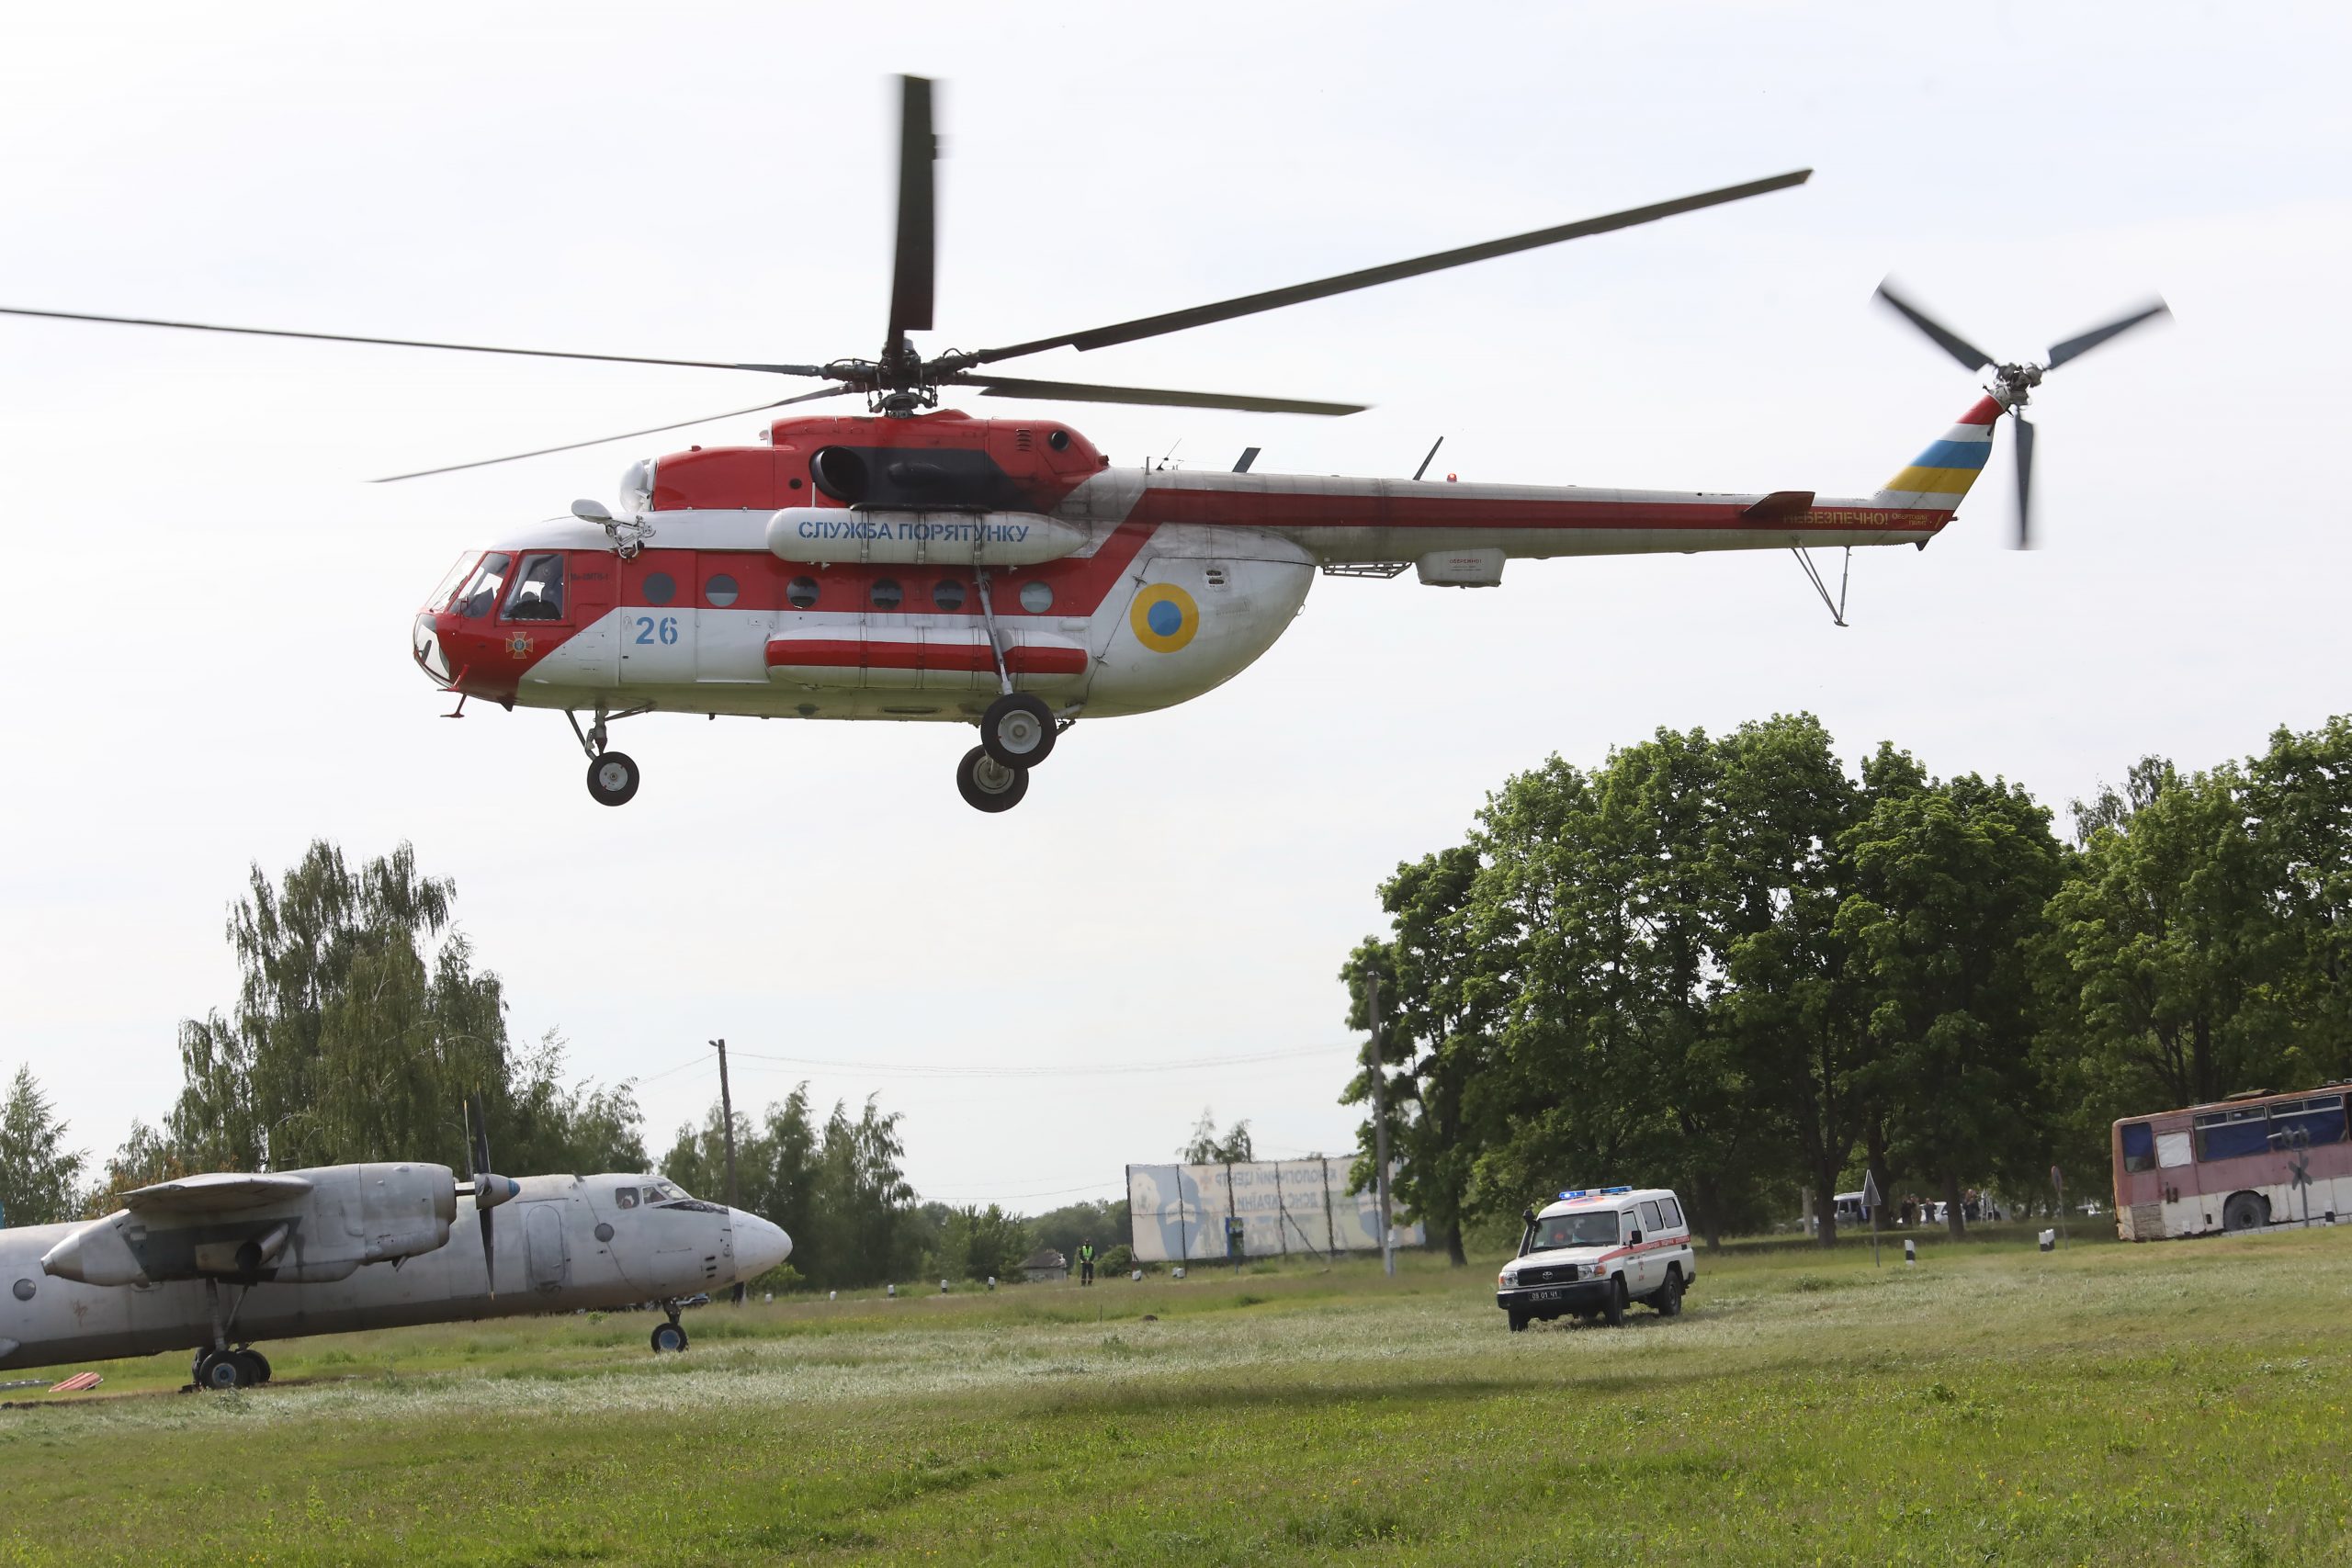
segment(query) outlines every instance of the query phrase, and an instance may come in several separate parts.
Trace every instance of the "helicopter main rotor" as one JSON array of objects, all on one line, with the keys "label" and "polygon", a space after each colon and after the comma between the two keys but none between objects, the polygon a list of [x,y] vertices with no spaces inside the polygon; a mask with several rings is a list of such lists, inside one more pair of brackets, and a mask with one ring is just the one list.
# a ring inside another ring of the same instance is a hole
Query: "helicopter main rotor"
[{"label": "helicopter main rotor", "polygon": [[1167,334],[1644,223],[1803,185],[1813,171],[1803,169],[1666,201],[1283,288],[1086,330],[997,347],[923,356],[908,334],[933,330],[936,275],[935,171],[937,150],[930,79],[901,75],[899,176],[889,310],[882,349],[876,358],[846,357],[821,364],[721,361],[512,347],[4,307],[0,314],[174,330],[612,363],[735,370],[825,380],[817,390],[744,409],[554,446],[385,477],[384,482],[514,461],[839,396],[863,395],[871,412],[905,418],[937,405],[944,388],[968,388],[986,397],[1339,416],[1363,412],[1369,404],[1015,378],[982,370],[996,363],[1067,346],[1082,352]]}]

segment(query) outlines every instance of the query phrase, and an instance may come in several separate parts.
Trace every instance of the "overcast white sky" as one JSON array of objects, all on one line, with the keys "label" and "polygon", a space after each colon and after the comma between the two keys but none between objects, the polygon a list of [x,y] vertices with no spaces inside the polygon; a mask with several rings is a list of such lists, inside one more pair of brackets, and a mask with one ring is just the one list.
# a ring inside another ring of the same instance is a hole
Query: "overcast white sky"
[{"label": "overcast white sky", "polygon": [[1729,209],[1142,344],[1024,361],[1023,374],[1370,400],[1347,421],[1072,407],[1065,413],[1121,464],[1166,451],[1216,466],[1258,444],[1261,470],[1406,474],[1435,436],[1464,479],[1867,493],[1973,400],[1973,380],[1869,299],[1891,270],[1963,333],[2023,356],[2158,291],[2178,316],[2064,370],[2038,399],[2041,552],[2009,553],[2007,444],[1962,519],[1928,550],[1858,554],[1850,629],[1835,629],[1786,554],[1515,564],[1498,592],[1324,580],[1284,642],[1227,690],[1165,715],[1079,726],[1008,817],[979,817],[953,790],[959,729],[646,718],[622,733],[647,782],[625,810],[594,806],[560,717],[479,708],[455,725],[406,654],[410,613],[458,551],[613,486],[631,457],[752,434],[753,421],[397,487],[368,477],[683,418],[782,395],[760,378],[268,343],[0,320],[0,416],[17,584],[0,911],[0,1073],[28,1059],[95,1155],[176,1092],[175,1021],[233,1000],[222,919],[252,861],[278,872],[321,836],[362,857],[411,839],[425,869],[457,878],[461,925],[507,985],[516,1038],[560,1027],[581,1074],[638,1077],[655,1153],[717,1093],[705,1039],[734,1043],[739,1106],[811,1089],[904,1111],[909,1173],[926,1195],[1038,1207],[1119,1190],[1125,1163],[1167,1159],[1205,1104],[1280,1155],[1350,1146],[1339,962],[1379,919],[1372,888],[1397,863],[1456,840],[1490,787],[1555,750],[1585,764],[1650,730],[1815,710],[1851,756],[1889,737],[1940,772],[2005,773],[2060,808],[2151,750],[2201,766],[2345,708],[2343,435],[2352,222],[2345,12],[2336,6],[1346,6],[43,7],[15,15],[0,118],[0,304],[662,355],[813,361],[877,349],[886,303],[895,71],[943,78],[941,331],[930,347],[1016,341],[1419,254],[1810,164],[1812,186]]}]

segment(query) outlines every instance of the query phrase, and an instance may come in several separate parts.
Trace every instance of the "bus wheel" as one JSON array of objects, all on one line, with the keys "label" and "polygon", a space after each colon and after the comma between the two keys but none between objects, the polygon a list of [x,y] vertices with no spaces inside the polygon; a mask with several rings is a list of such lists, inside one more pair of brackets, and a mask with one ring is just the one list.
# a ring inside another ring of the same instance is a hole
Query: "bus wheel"
[{"label": "bus wheel", "polygon": [[2224,1232],[2248,1231],[2262,1228],[2267,1222],[2267,1208],[2259,1195],[2249,1192],[2240,1192],[2232,1195],[2225,1203],[2222,1217]]}]

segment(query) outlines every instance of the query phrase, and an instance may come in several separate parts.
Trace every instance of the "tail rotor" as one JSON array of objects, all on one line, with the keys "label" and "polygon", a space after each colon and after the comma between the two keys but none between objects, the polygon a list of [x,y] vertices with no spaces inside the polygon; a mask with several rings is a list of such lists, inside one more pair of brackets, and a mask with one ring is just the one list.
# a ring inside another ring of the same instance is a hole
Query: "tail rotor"
[{"label": "tail rotor", "polygon": [[2031,475],[2036,432],[2022,412],[2047,373],[2117,336],[2156,317],[2170,315],[2168,306],[2160,299],[2051,347],[2043,363],[1999,362],[1881,282],[1875,296],[1972,372],[1991,368],[1996,378],[1986,390],[2013,419],[2017,477],[2017,523],[2013,548],[2031,548]]}]

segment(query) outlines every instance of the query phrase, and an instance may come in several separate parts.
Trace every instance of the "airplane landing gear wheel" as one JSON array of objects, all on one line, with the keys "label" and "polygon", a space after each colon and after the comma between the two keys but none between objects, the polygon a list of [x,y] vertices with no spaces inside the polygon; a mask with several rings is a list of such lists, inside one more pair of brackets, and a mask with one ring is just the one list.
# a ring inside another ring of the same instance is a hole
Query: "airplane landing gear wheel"
[{"label": "airplane landing gear wheel", "polygon": [[606,751],[592,759],[587,773],[587,784],[590,794],[601,804],[609,807],[618,807],[629,801],[637,792],[641,775],[636,763],[627,754]]},{"label": "airplane landing gear wheel", "polygon": [[1058,733],[1049,706],[1040,698],[1031,694],[1011,694],[996,698],[985,711],[979,725],[982,745],[991,758],[1005,768],[1024,769],[1035,766],[1051,753]]},{"label": "airplane landing gear wheel", "polygon": [[991,813],[1006,811],[1021,801],[1028,785],[1028,769],[1004,765],[982,747],[977,747],[966,753],[956,771],[956,784],[965,801],[977,809]]},{"label": "airplane landing gear wheel", "polygon": [[257,1385],[268,1382],[272,1375],[272,1369],[266,1356],[258,1350],[249,1348],[239,1353],[246,1359],[253,1373],[251,1382]]},{"label": "airplane landing gear wheel", "polygon": [[669,1322],[656,1325],[650,1335],[651,1348],[656,1354],[684,1352],[689,1345],[688,1336],[680,1324]]},{"label": "airplane landing gear wheel", "polygon": [[198,1356],[196,1362],[194,1380],[199,1388],[216,1391],[225,1391],[249,1386],[257,1380],[254,1375],[254,1370],[243,1353],[234,1351],[207,1351]]}]

